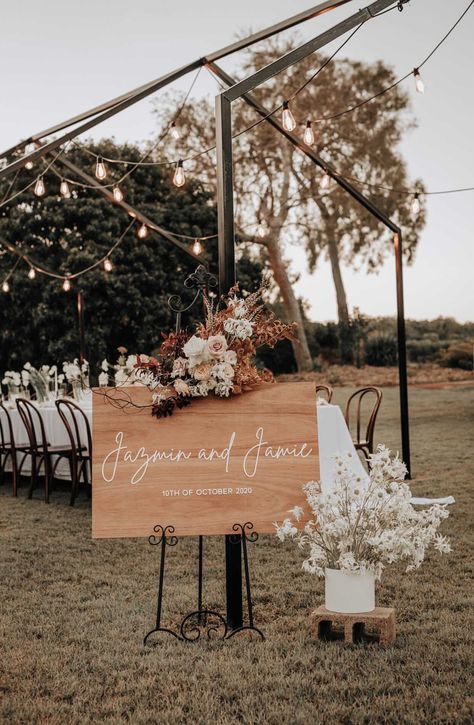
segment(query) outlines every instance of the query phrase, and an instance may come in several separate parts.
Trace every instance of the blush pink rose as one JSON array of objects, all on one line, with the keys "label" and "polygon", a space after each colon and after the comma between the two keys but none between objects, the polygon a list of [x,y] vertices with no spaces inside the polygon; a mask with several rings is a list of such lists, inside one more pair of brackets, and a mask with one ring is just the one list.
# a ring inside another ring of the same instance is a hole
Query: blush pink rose
[{"label": "blush pink rose", "polygon": [[218,359],[223,356],[227,348],[227,341],[223,335],[216,335],[214,336],[210,336],[207,341],[207,348],[210,356],[214,359]]}]

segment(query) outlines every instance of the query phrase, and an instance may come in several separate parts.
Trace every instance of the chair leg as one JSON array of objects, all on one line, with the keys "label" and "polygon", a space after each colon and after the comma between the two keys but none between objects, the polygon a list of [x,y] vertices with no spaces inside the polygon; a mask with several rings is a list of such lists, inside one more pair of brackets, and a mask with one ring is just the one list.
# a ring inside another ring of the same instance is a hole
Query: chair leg
[{"label": "chair leg", "polygon": [[52,482],[52,478],[51,459],[49,454],[44,455],[45,482],[44,485],[44,501],[49,504],[49,499],[50,489]]},{"label": "chair leg", "polygon": [[16,451],[14,448],[11,453],[12,467],[12,496],[17,497],[18,473],[18,464]]},{"label": "chair leg", "polygon": [[72,486],[71,489],[70,506],[74,506],[75,500],[77,494],[78,488],[78,470],[77,459],[74,457],[70,457],[70,466]]},{"label": "chair leg", "polygon": [[31,453],[31,478],[30,485],[27,496],[29,500],[32,498],[33,492],[37,485],[37,476],[38,472],[37,469],[38,463],[36,454]]}]

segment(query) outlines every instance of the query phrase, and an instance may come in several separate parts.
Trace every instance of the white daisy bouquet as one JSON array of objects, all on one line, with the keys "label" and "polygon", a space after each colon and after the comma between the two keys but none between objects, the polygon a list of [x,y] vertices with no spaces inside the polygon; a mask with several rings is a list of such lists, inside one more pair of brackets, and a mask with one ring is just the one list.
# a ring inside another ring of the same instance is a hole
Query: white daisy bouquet
[{"label": "white daisy bouquet", "polygon": [[305,514],[301,507],[296,507],[291,511],[292,517],[284,520],[282,524],[274,524],[279,540],[292,539],[308,554],[302,566],[305,571],[323,578],[325,568],[349,571],[372,572],[379,579],[386,565],[401,561],[407,564],[406,571],[412,571],[421,565],[428,550],[432,547],[442,554],[451,550],[448,540],[437,532],[441,523],[449,515],[445,505],[436,505],[417,511],[410,502],[412,496],[409,486],[405,483],[406,467],[398,457],[391,458],[389,449],[380,444],[375,454],[370,455],[370,469],[368,479],[363,479],[352,472],[345,457],[337,457],[334,489],[323,494],[318,483],[311,481],[304,486],[311,518],[301,527]]}]

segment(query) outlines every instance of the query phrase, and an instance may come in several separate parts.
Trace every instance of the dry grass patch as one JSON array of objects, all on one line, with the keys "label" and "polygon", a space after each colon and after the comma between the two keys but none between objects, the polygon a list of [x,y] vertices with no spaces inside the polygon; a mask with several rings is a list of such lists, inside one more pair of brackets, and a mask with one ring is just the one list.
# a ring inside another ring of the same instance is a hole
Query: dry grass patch
[{"label": "dry grass patch", "polygon": [[[474,390],[414,391],[411,396],[415,480],[412,489],[419,495],[455,494],[457,503],[443,529],[451,535],[454,553],[443,558],[432,555],[417,575],[402,577],[398,570],[388,572],[378,590],[378,603],[397,607],[398,635],[395,646],[385,651],[373,645],[342,648],[339,643],[320,644],[310,639],[308,613],[323,597],[323,584],[301,572],[299,552],[265,535],[251,548],[256,623],[264,629],[268,640],[185,644],[162,638],[158,647],[144,650],[141,637],[153,626],[158,551],[143,540],[91,541],[90,502],[82,496],[74,509],[67,505],[67,491],[54,491],[48,507],[40,499],[25,501],[23,487],[16,501],[4,485],[0,490],[1,607],[0,718],[5,723],[272,723],[467,723],[472,721],[471,672],[473,514],[472,469],[468,447]],[[190,537],[169,552],[164,617],[172,624],[194,607],[197,540]],[[224,547],[220,537],[205,539],[205,603],[223,609]],[[387,389],[376,436],[394,448],[399,448],[397,390]],[[349,390],[335,392],[339,403]]]}]

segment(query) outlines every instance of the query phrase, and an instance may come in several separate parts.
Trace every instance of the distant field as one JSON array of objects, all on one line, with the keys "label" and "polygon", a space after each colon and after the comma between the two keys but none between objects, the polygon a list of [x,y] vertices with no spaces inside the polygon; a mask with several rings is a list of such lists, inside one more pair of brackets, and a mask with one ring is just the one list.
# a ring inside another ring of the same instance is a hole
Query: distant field
[{"label": "distant field", "polygon": [[[415,575],[402,575],[399,567],[386,573],[376,595],[380,604],[397,608],[398,634],[395,646],[385,651],[374,645],[343,647],[338,643],[319,644],[310,639],[308,617],[312,608],[322,602],[323,583],[302,573],[300,552],[265,535],[251,549],[256,621],[268,637],[264,643],[243,638],[234,641],[186,644],[163,638],[155,649],[143,649],[142,636],[153,626],[158,554],[145,540],[91,541],[90,503],[82,493],[75,508],[69,508],[66,488],[53,492],[49,507],[39,499],[25,500],[25,485],[15,501],[9,485],[0,486],[0,629],[2,640],[0,662],[0,721],[7,723],[249,723],[299,723],[471,723],[474,718],[472,691],[472,611],[474,486],[472,457],[474,389],[467,386],[444,390],[412,389],[410,394],[414,481],[411,488],[418,495],[455,495],[456,503],[442,530],[452,538],[453,554],[443,557],[432,555]],[[196,539],[184,539],[169,552],[164,617],[171,626],[195,606]],[[205,604],[223,609],[224,546],[221,537],[205,539]],[[377,440],[399,449],[398,390],[387,387],[376,432]],[[351,390],[336,388],[335,402],[343,402]]]}]

